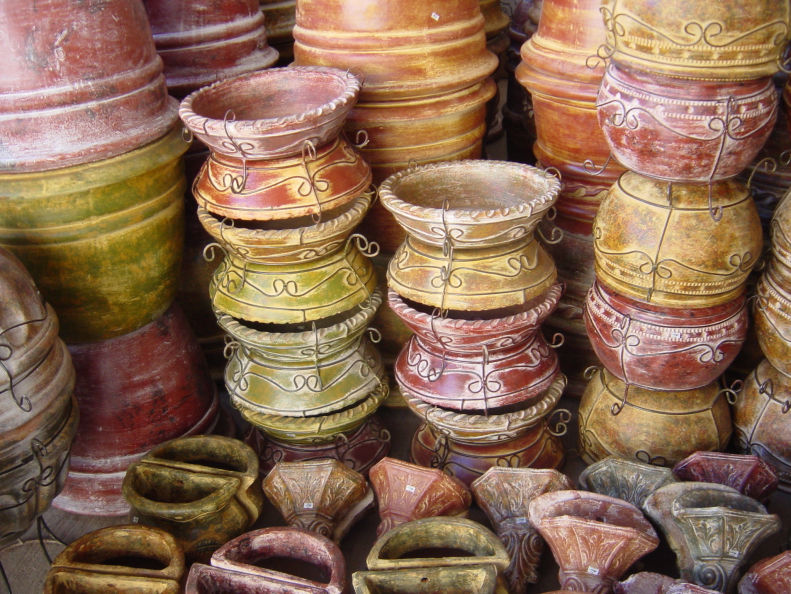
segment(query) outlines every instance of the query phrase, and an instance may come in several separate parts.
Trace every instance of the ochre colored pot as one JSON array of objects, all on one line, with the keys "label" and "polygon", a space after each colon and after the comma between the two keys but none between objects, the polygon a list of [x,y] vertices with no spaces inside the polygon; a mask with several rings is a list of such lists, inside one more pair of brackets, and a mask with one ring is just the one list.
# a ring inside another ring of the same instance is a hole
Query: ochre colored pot
[{"label": "ochre colored pot", "polygon": [[763,559],[751,566],[739,582],[738,588],[739,594],[781,594],[791,590],[791,551],[786,551],[778,555]]},{"label": "ochre colored pot", "polygon": [[281,60],[287,57],[287,63],[293,60],[293,36],[292,31],[295,24],[296,10],[296,0],[273,1],[269,0],[260,0],[260,7],[265,16],[265,25],[268,42],[280,50]]},{"label": "ochre colored pot", "polygon": [[756,285],[756,298],[753,309],[755,333],[762,352],[773,366],[787,375],[791,375],[791,294],[784,288],[785,284],[777,278],[771,265],[759,279]]}]

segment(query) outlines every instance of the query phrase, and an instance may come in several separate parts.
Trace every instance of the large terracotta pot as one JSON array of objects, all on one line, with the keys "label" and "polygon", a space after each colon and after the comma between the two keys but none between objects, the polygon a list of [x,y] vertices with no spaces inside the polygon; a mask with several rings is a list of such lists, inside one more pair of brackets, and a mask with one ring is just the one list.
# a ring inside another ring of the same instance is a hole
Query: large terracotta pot
[{"label": "large terracotta pot", "polygon": [[754,324],[756,336],[761,350],[770,363],[781,372],[791,376],[791,292],[785,288],[787,284],[779,278],[771,263],[756,283],[756,297],[753,309]]},{"label": "large terracotta pot", "polygon": [[600,283],[627,297],[662,306],[681,308],[715,306],[732,300],[743,294],[747,278],[762,251],[762,231],[755,205],[744,184],[729,180],[707,185],[678,184],[654,180],[629,171],[621,176],[599,208],[593,230],[597,277]]},{"label": "large terracotta pot", "polygon": [[123,515],[130,509],[121,495],[121,484],[127,467],[156,445],[173,438],[210,431],[216,421],[217,405],[216,389],[210,378],[204,357],[181,311],[174,305],[162,317],[132,333],[106,341],[69,347],[78,377],[75,389],[81,412],[80,423],[72,451],[72,459],[66,486],[53,504],[61,510],[90,515]]},{"label": "large terracotta pot", "polygon": [[68,0],[49,0],[45,4],[23,3],[8,7],[4,14],[4,32],[0,47],[6,66],[0,76],[0,135],[3,139],[3,149],[0,153],[0,171],[17,173],[55,169],[107,159],[134,150],[163,136],[175,124],[177,104],[167,94],[161,61],[156,53],[145,11],[140,0],[120,0],[109,3],[75,3]]},{"label": "large terracotta pot", "polygon": [[700,182],[715,181],[735,176],[751,163],[771,133],[777,116],[778,99],[771,76],[744,82],[710,82],[677,80],[651,72],[629,71],[611,62],[602,81],[597,99],[598,120],[614,156],[625,167],[645,175],[673,181]]},{"label": "large terracotta pot", "polygon": [[589,464],[611,455],[669,467],[697,450],[721,450],[727,445],[732,429],[729,407],[725,394],[713,383],[695,390],[662,392],[626,385],[605,369],[595,371],[579,404],[579,447],[582,459]]},{"label": "large terracotta pot", "polygon": [[790,33],[791,7],[787,1],[761,0],[746,5],[716,2],[673,0],[647,5],[641,0],[602,0],[602,10],[607,36],[607,53],[620,65],[644,71],[648,70],[670,76],[696,80],[745,81],[775,74],[779,69],[781,56]]},{"label": "large terracotta pot", "polygon": [[620,295],[596,281],[588,294],[585,306],[585,321],[591,343],[603,365],[618,378],[630,384],[657,390],[686,390],[702,387],[716,380],[728,367],[738,353],[747,335],[748,315],[744,297],[739,297],[722,305],[684,310],[651,305]]},{"label": "large terracotta pot", "polygon": [[348,69],[365,80],[360,98],[367,101],[389,101],[443,94],[471,86],[489,76],[498,66],[497,57],[486,49],[485,22],[480,10],[478,0],[461,0],[450,5],[440,0],[401,0],[385,4],[372,0],[304,0],[297,5],[296,24],[293,30],[295,63],[329,66]]},{"label": "large terracotta pot", "polygon": [[268,46],[263,14],[257,0],[183,1],[144,0],[145,6],[157,51],[164,64],[164,71],[169,92],[179,98],[198,88],[214,82],[219,79],[266,68],[273,65],[278,59],[278,51]]},{"label": "large terracotta pot", "polygon": [[0,175],[0,196],[3,206],[0,216],[0,244],[18,256],[32,274],[45,297],[58,312],[63,340],[70,344],[103,340],[131,332],[152,321],[167,309],[175,295],[183,245],[183,206],[184,176],[180,158],[187,148],[179,129],[174,129],[164,137],[144,147],[107,160],[40,173]]}]

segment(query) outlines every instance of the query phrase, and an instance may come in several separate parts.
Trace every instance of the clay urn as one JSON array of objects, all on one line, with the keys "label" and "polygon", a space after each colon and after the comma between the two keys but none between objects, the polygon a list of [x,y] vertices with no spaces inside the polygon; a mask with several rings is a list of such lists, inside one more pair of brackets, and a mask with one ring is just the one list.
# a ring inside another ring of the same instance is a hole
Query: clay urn
[{"label": "clay urn", "polygon": [[[777,277],[785,281],[791,278],[791,201],[784,199],[788,186],[778,187],[775,195],[780,198],[775,207],[771,216],[770,229],[772,263]],[[754,185],[757,174],[753,179]]]},{"label": "clay urn", "polygon": [[791,590],[791,551],[786,551],[778,555],[760,561],[751,566],[738,583],[738,594],[780,594]]},{"label": "clay urn", "polygon": [[770,264],[756,283],[755,292],[756,296],[753,307],[753,315],[757,340],[763,354],[776,369],[787,375],[791,375],[791,317],[791,292],[788,285],[778,277],[774,267]]},{"label": "clay urn", "polygon": [[511,592],[524,592],[528,583],[535,583],[539,580],[538,566],[544,547],[544,543],[534,526],[530,524],[528,517],[528,506],[531,500],[537,496],[550,491],[573,489],[573,484],[569,478],[556,470],[521,468],[492,467],[472,483],[471,488],[477,504],[486,514],[509,554],[511,562],[505,573]]},{"label": "clay urn", "polygon": [[645,501],[644,509],[651,519],[660,526],[670,546],[675,551],[681,579],[722,592],[730,593],[735,592],[741,569],[745,561],[760,543],[780,529],[781,523],[777,515],[768,513],[763,505],[727,486],[714,483],[688,482],[677,482],[660,488]]},{"label": "clay urn", "polygon": [[375,505],[373,492],[363,476],[337,460],[326,459],[312,461],[280,462],[269,472],[263,482],[264,493],[290,526],[311,531],[340,542],[351,526]]},{"label": "clay urn", "polygon": [[631,575],[626,580],[613,584],[613,590],[614,594],[716,594],[716,591],[700,586],[664,575],[652,572],[642,571]]},{"label": "clay urn", "polygon": [[759,457],[754,455],[743,455],[719,452],[698,451],[677,463],[673,468],[673,473],[679,480],[716,483],[733,487],[741,493],[760,501],[766,501],[773,491],[777,488],[778,478],[773,468]]},{"label": "clay urn", "polygon": [[177,102],[168,96],[161,61],[156,52],[143,4],[140,0],[121,0],[109,3],[75,3],[68,0],[49,0],[46,4],[22,3],[9,6],[4,15],[4,32],[0,47],[6,66],[0,79],[0,135],[3,139],[3,149],[0,153],[0,172],[23,173],[69,167],[109,159],[140,148],[164,136],[177,120]]},{"label": "clay urn", "polygon": [[97,594],[110,591],[123,591],[144,594],[178,594],[185,569],[184,554],[173,536],[161,529],[137,525],[119,525],[99,529],[82,536],[67,546],[53,561],[45,579],[44,594],[70,593]]},{"label": "clay urn", "polygon": [[635,460],[626,459],[615,456],[608,456],[586,467],[579,476],[578,481],[581,488],[627,501],[636,507],[641,508],[646,498],[659,488],[676,480],[672,470],[666,467],[643,463]]},{"label": "clay urn", "polygon": [[472,501],[472,494],[462,483],[437,469],[423,467],[390,457],[385,457],[371,468],[369,474],[369,479],[375,493],[381,521],[377,529],[377,535],[381,536],[396,526],[414,520],[436,516],[466,516]]},{"label": "clay urn", "polygon": [[559,490],[537,496],[529,504],[528,518],[548,544],[559,566],[558,577],[561,588],[594,592],[608,592],[623,573],[636,561],[657,547],[659,540],[653,528],[639,509],[627,502],[610,496],[576,490]]}]

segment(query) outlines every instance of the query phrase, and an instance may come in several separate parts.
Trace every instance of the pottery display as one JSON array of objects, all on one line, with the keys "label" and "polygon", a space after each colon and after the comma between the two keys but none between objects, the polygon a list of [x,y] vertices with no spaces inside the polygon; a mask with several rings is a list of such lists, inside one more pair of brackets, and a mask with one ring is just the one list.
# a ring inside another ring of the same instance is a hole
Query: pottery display
[{"label": "pottery display", "polygon": [[119,525],[99,529],[82,536],[70,544],[54,559],[47,575],[44,592],[48,594],[64,594],[69,593],[98,594],[112,590],[145,594],[178,594],[185,569],[184,555],[176,540],[164,530],[140,525]]},{"label": "pottery display", "polygon": [[[559,566],[558,577],[561,588],[593,592],[608,592],[624,572],[636,561],[657,547],[659,540],[653,528],[639,509],[629,503],[610,496],[574,490],[559,490],[537,496],[529,504],[528,518],[548,544]],[[578,534],[585,534],[587,538],[579,538]]]},{"label": "pottery display", "polygon": [[324,460],[277,463],[263,481],[264,492],[269,500],[278,510],[289,525],[320,534],[339,543],[352,525],[375,505],[373,492],[362,475],[346,466],[339,460]]},{"label": "pottery display", "polygon": [[[184,178],[181,157],[188,147],[178,129],[172,129],[166,136],[152,143],[119,156],[93,163],[38,173],[11,173],[0,175],[0,199],[4,205],[0,217],[0,244],[14,253],[27,267],[45,298],[57,311],[61,326],[61,337],[69,344],[99,341],[129,333],[152,321],[165,311],[175,296],[183,243],[183,206]],[[118,5],[132,4],[125,0]]]},{"label": "pottery display", "polygon": [[3,139],[3,150],[0,154],[0,172],[15,173],[50,170],[104,160],[135,150],[162,137],[176,122],[177,103],[168,96],[160,59],[157,55],[144,8],[140,0],[124,0],[111,3],[74,3],[68,0],[50,0],[44,5],[25,3],[9,7],[5,14],[0,50],[7,64],[0,79],[0,135]]},{"label": "pottery display", "polygon": [[656,390],[686,390],[702,387],[717,379],[735,359],[747,335],[748,323],[748,310],[743,296],[716,306],[685,309],[658,306],[621,295],[595,280],[585,301],[584,320],[593,349],[603,365],[618,378],[630,384]]},{"label": "pottery display", "polygon": [[597,280],[621,295],[656,305],[681,308],[716,306],[732,300],[744,293],[746,279],[762,251],[762,231],[756,208],[747,188],[739,182],[728,180],[706,185],[679,184],[655,180],[627,170],[618,180],[601,204],[596,216],[593,231]]},{"label": "pottery display", "polygon": [[791,590],[791,551],[786,551],[773,557],[764,559],[751,566],[738,583],[738,594],[780,594]]},{"label": "pottery display", "polygon": [[624,581],[613,584],[613,590],[614,594],[716,594],[716,591],[653,572],[642,571],[632,575]]},{"label": "pottery display", "polygon": [[755,291],[756,296],[753,309],[754,326],[757,340],[763,354],[776,369],[787,375],[791,375],[791,293],[790,286],[778,278],[771,264],[761,276],[756,284]]},{"label": "pottery display", "polygon": [[722,450],[727,445],[732,431],[729,405],[725,393],[714,383],[692,390],[659,392],[625,384],[605,369],[597,369],[593,373],[579,406],[579,447],[582,460],[589,464],[611,455],[651,464],[670,466],[697,450]]},{"label": "pottery display", "polygon": [[755,548],[765,539],[780,529],[780,520],[778,516],[767,512],[763,505],[729,487],[713,483],[679,482],[662,487],[645,501],[644,509],[650,518],[660,526],[670,546],[675,551],[681,579],[722,592],[734,592],[740,569]]},{"label": "pottery display", "polygon": [[526,468],[514,468],[492,467],[470,485],[477,504],[486,514],[509,554],[511,562],[505,573],[511,590],[515,592],[524,592],[528,583],[536,583],[539,579],[538,566],[544,546],[543,541],[528,519],[528,506],[530,501],[537,496],[550,491],[572,489],[573,485],[568,477],[557,471]]},{"label": "pottery display", "polygon": [[586,467],[579,476],[578,481],[581,488],[627,501],[636,507],[641,508],[645,499],[659,488],[676,480],[672,470],[668,468],[613,456],[608,456]]},{"label": "pottery display", "polygon": [[406,522],[436,516],[465,516],[472,502],[471,493],[462,483],[439,470],[415,465],[393,458],[385,457],[370,469],[369,479],[376,496],[381,522],[377,528],[377,535],[381,536],[393,528]]},{"label": "pottery display", "polygon": [[673,473],[679,480],[718,483],[733,487],[741,493],[760,501],[765,501],[778,486],[778,477],[771,466],[755,455],[741,455],[728,453],[699,451],[694,453],[677,463],[673,468]]}]

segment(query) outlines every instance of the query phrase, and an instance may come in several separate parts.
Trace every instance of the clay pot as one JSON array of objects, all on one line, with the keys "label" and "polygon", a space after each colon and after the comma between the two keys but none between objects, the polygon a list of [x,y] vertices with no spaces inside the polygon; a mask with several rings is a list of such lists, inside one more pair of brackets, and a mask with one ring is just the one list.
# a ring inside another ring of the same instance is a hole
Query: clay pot
[{"label": "clay pot", "polygon": [[452,5],[436,0],[427,3],[414,0],[402,0],[384,6],[374,0],[367,0],[362,4],[357,0],[305,0],[297,5],[296,24],[293,30],[295,63],[346,68],[359,75],[364,82],[360,98],[366,101],[389,101],[443,94],[471,86],[493,73],[498,64],[497,57],[486,49],[485,23],[477,0],[463,0]]},{"label": "clay pot", "polygon": [[578,481],[581,488],[627,501],[636,507],[641,508],[645,499],[659,488],[677,480],[671,469],[612,456],[609,456],[586,467],[579,476]]},{"label": "clay pot", "polygon": [[672,467],[674,474],[679,480],[717,483],[726,485],[734,488],[743,494],[763,502],[778,486],[778,477],[771,466],[756,456],[752,455],[740,455],[727,453],[699,451],[692,454]]},{"label": "clay pot", "polygon": [[623,165],[644,175],[672,181],[697,182],[717,181],[737,175],[751,163],[771,133],[777,116],[778,102],[774,84],[770,76],[744,82],[709,82],[677,80],[651,72],[631,71],[610,63],[602,82],[597,99],[598,119],[614,157]]},{"label": "clay pot", "polygon": [[139,148],[165,135],[176,121],[176,102],[168,96],[161,62],[156,53],[145,11],[140,0],[125,0],[108,4],[76,4],[67,0],[50,0],[44,6],[27,3],[9,7],[4,20],[4,34],[0,46],[7,65],[0,80],[0,131],[4,148],[0,163],[0,171],[18,173],[62,168],[108,159]]},{"label": "clay pot", "polygon": [[616,594],[716,594],[716,591],[653,572],[642,571],[631,575],[628,579],[614,584],[613,591]]},{"label": "clay pot", "polygon": [[299,155],[308,141],[317,149],[337,138],[360,90],[360,82],[353,74],[335,68],[317,67],[291,67],[263,70],[220,81],[191,93],[180,104],[179,115],[191,132],[207,145],[212,152],[237,159],[252,160],[272,160]]},{"label": "clay pot", "polygon": [[479,0],[479,7],[483,16],[485,21],[485,31],[487,39],[490,40],[506,29],[510,23],[510,18],[503,11],[499,0]]},{"label": "clay pot", "polygon": [[179,594],[180,584],[185,568],[184,555],[176,540],[168,533],[160,529],[136,525],[106,527],[86,534],[71,543],[54,559],[47,575],[44,590],[45,594],[70,593],[98,594],[110,591],[133,591],[142,594]]},{"label": "clay pot", "polygon": [[588,293],[585,305],[585,323],[592,346],[603,365],[618,378],[630,384],[656,390],[687,390],[702,387],[716,380],[728,367],[737,355],[747,335],[748,313],[743,296],[720,305],[704,308],[680,309],[651,305],[620,295],[601,283],[595,282]]},{"label": "clay pot", "polygon": [[337,460],[315,460],[317,461],[278,462],[263,481],[264,492],[269,500],[278,510],[288,525],[320,534],[337,542],[341,541],[351,526],[375,505],[373,492],[362,475]]},{"label": "clay pot", "polygon": [[727,445],[732,429],[728,401],[715,383],[695,390],[662,392],[626,385],[604,368],[594,372],[579,405],[579,447],[582,458],[588,465],[609,455],[613,455],[646,463],[670,466],[697,450],[721,450]]},{"label": "clay pot", "polygon": [[662,487],[645,501],[644,511],[663,531],[669,545],[675,551],[681,579],[722,592],[734,593],[741,567],[760,543],[780,529],[781,523],[778,516],[767,512],[763,505],[729,487],[712,483],[688,482],[678,482]]},{"label": "clay pot", "polygon": [[181,97],[216,80],[270,67],[278,60],[278,51],[267,45],[267,38],[264,26],[264,15],[260,10],[258,0],[224,0],[220,2],[164,2],[160,0],[144,0],[145,6],[157,51],[164,64],[164,71],[169,92],[177,97]]},{"label": "clay pot", "polygon": [[13,252],[27,267],[47,300],[58,311],[62,337],[68,344],[104,340],[131,332],[150,322],[165,311],[175,296],[183,242],[183,202],[184,180],[180,157],[188,148],[179,131],[175,129],[160,140],[112,159],[41,173],[16,173],[0,175],[0,199],[4,205],[0,217],[0,244]]},{"label": "clay pot", "polygon": [[682,308],[710,307],[734,300],[744,292],[745,282],[762,249],[762,236],[760,220],[748,190],[743,184],[729,180],[707,185],[677,184],[654,180],[629,171],[622,175],[601,204],[595,219],[593,232],[597,277],[600,283],[627,297],[662,306]]},{"label": "clay pot", "polygon": [[607,34],[608,53],[617,64],[637,70],[648,70],[664,75],[695,80],[744,81],[772,75],[778,71],[782,53],[788,40],[791,9],[785,2],[779,5],[771,0],[760,0],[747,8],[730,4],[710,3],[699,1],[672,0],[657,6],[646,7],[640,0],[602,0],[602,13]]},{"label": "clay pot", "polygon": [[[561,588],[594,592],[608,592],[615,581],[637,560],[657,547],[659,540],[653,528],[638,509],[631,504],[613,497],[581,491],[561,490],[539,495],[530,502],[528,516],[529,520],[547,542],[559,566],[558,577]],[[578,534],[585,534],[586,538],[579,538]]]},{"label": "clay pot", "polygon": [[773,557],[764,559],[754,564],[744,575],[738,584],[738,594],[781,594],[791,589],[791,551],[786,551]]},{"label": "clay pot", "polygon": [[532,499],[544,493],[559,490],[572,489],[573,485],[568,477],[554,470],[546,470],[519,468],[492,467],[470,485],[477,504],[486,514],[509,554],[511,562],[505,573],[511,590],[515,592],[525,592],[528,583],[536,583],[539,579],[538,566],[544,547],[543,541],[528,519],[528,505]]},{"label": "clay pot", "polygon": [[756,298],[753,309],[755,333],[761,350],[771,364],[781,372],[787,374],[791,374],[791,294],[784,288],[785,284],[776,275],[774,269],[770,266],[759,279],[756,285]]},{"label": "clay pot", "polygon": [[215,387],[210,378],[203,355],[181,311],[174,305],[162,317],[132,333],[102,342],[69,347],[78,379],[74,390],[82,413],[73,448],[68,479],[63,491],[53,503],[56,507],[73,513],[103,515],[123,515],[130,509],[121,494],[121,484],[128,466],[156,445],[173,438],[210,431],[216,421],[218,403]]},{"label": "clay pot", "polygon": [[377,499],[379,514],[381,521],[377,528],[377,536],[381,536],[396,526],[414,520],[436,516],[466,516],[472,501],[471,493],[462,483],[439,470],[416,465],[393,458],[385,457],[370,469],[369,478]]},{"label": "clay pot", "polygon": [[295,24],[296,14],[296,0],[273,1],[269,0],[260,0],[260,7],[265,16],[265,25],[268,42],[280,51],[281,60],[286,59],[288,64],[293,60],[293,36],[292,31]]},{"label": "clay pot", "polygon": [[428,592],[458,593],[471,591],[482,594],[501,594],[505,591],[500,586],[497,569],[492,565],[472,565],[468,567],[449,568],[445,567],[424,567],[407,570],[403,569],[372,571],[356,571],[351,575],[355,594],[372,594],[383,591],[394,594],[412,594],[418,584]]},{"label": "clay pot", "polygon": [[154,449],[141,460],[130,464],[123,482],[123,495],[132,508],[131,515],[139,523],[164,529],[173,534],[183,549],[187,560],[207,560],[214,550],[249,527],[258,519],[263,505],[263,496],[258,479],[258,461],[252,448],[237,440],[215,436],[197,436],[172,441]]},{"label": "clay pot", "polygon": [[[791,269],[791,200],[781,199],[777,204],[774,210],[771,222],[770,229],[772,255],[775,261],[787,269]],[[779,188],[778,195],[783,198],[788,188]]]}]

